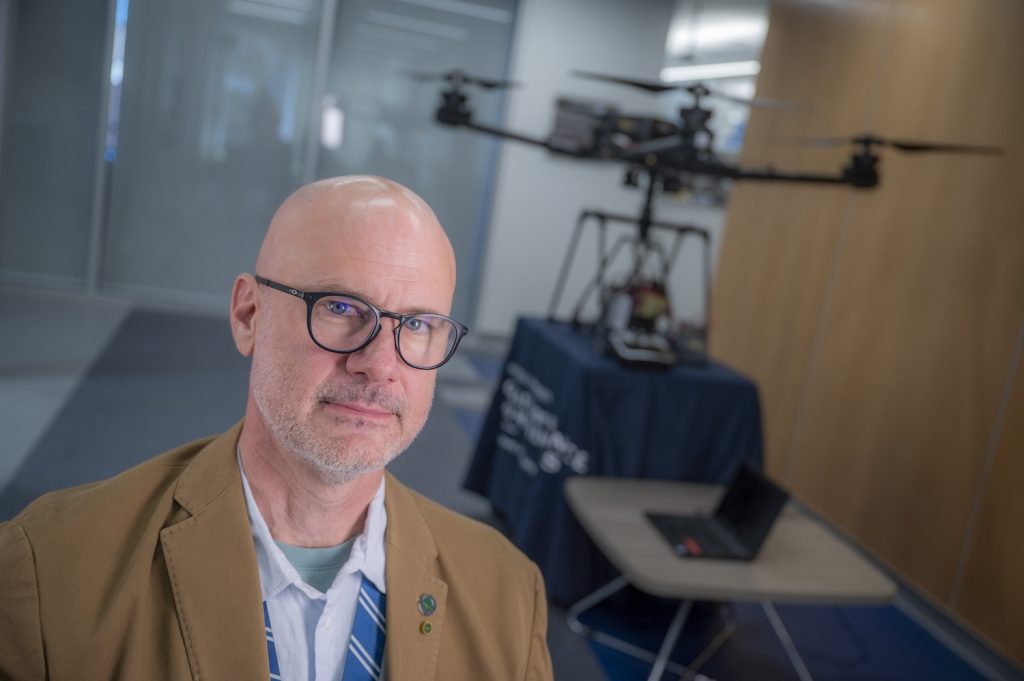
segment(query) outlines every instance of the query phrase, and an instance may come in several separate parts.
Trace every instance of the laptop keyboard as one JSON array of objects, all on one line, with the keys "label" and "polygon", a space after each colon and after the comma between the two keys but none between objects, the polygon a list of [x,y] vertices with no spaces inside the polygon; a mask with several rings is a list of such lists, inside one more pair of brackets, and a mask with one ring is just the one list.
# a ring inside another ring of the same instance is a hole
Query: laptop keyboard
[{"label": "laptop keyboard", "polygon": [[735,540],[711,519],[682,516],[651,516],[651,520],[671,544],[674,552],[681,556],[728,558],[741,558],[745,553]]}]

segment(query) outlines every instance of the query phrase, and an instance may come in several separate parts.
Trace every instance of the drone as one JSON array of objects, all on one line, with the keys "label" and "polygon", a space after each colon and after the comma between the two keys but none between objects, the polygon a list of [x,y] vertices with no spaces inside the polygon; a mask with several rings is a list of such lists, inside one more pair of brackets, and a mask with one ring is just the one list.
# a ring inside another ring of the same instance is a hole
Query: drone
[{"label": "drone", "polygon": [[[483,78],[457,70],[441,74],[413,74],[417,79],[445,82],[434,117],[440,124],[468,129],[546,149],[555,154],[590,160],[622,163],[626,166],[625,185],[639,186],[642,175],[646,178],[645,197],[638,218],[591,210],[582,211],[564,260],[547,317],[552,320],[585,223],[593,220],[599,229],[600,250],[596,272],[575,307],[571,321],[578,325],[583,304],[593,290],[601,291],[601,313],[595,324],[601,350],[627,363],[669,367],[688,357],[698,364],[706,361],[707,323],[701,328],[687,328],[673,320],[666,283],[682,238],[694,233],[704,241],[705,317],[710,318],[710,268],[708,232],[699,227],[659,222],[653,218],[654,192],[692,189],[704,180],[762,181],[846,185],[863,191],[880,185],[878,148],[887,147],[903,153],[940,153],[1000,155],[1003,150],[996,147],[888,139],[868,133],[845,137],[796,138],[790,141],[822,147],[853,146],[847,161],[837,172],[797,172],[768,167],[745,167],[721,158],[714,148],[714,133],[709,125],[714,111],[703,104],[707,98],[723,98],[751,106],[786,108],[785,104],[763,98],[743,99],[720,93],[702,83],[670,84],[575,70],[574,76],[640,89],[655,94],[679,89],[689,93],[689,104],[680,107],[677,121],[623,114],[611,106],[559,99],[554,132],[544,139],[476,121],[466,88],[497,90],[518,86],[515,82]],[[616,283],[605,280],[609,263],[623,248],[631,248],[635,259],[627,280]],[[636,238],[621,238],[610,248],[606,248],[606,228],[609,221],[636,225]],[[670,254],[650,234],[653,228],[675,234]],[[653,278],[643,276],[644,266],[653,259],[659,272]]]},{"label": "drone", "polygon": [[691,95],[692,103],[679,109],[677,122],[664,121],[655,117],[622,116],[614,108],[596,106],[588,112],[568,111],[578,118],[574,123],[579,127],[589,115],[590,128],[584,136],[589,144],[557,134],[544,138],[522,134],[479,122],[473,118],[466,87],[475,86],[489,90],[515,87],[516,83],[473,76],[458,69],[442,74],[415,74],[422,80],[432,79],[447,82],[434,117],[438,122],[452,127],[463,127],[498,137],[538,146],[557,154],[621,162],[628,165],[627,184],[635,184],[636,172],[642,171],[659,180],[663,188],[672,190],[690,186],[693,178],[702,176],[727,179],[848,185],[860,189],[869,189],[880,185],[878,147],[887,147],[906,153],[944,153],[1000,155],[1003,150],[997,147],[888,139],[868,133],[836,138],[798,138],[792,141],[819,146],[853,145],[847,163],[836,173],[802,172],[787,171],[770,166],[759,168],[745,167],[723,161],[713,149],[714,134],[708,126],[714,112],[703,104],[707,97],[717,97],[757,106],[771,100],[745,99],[724,95],[699,82],[686,85],[655,82],[584,71],[572,71],[574,76],[617,84],[655,93],[683,90]]}]

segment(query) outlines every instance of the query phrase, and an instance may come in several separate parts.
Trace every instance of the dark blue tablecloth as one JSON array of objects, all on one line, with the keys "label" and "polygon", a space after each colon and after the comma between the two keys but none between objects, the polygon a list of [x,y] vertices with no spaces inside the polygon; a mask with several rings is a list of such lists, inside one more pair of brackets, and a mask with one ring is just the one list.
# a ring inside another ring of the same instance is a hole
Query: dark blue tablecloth
[{"label": "dark blue tablecloth", "polygon": [[572,475],[649,478],[724,483],[742,458],[761,465],[762,455],[761,423],[757,390],[751,381],[715,361],[704,367],[677,366],[669,371],[628,367],[595,353],[593,336],[564,324],[524,318],[519,323],[465,481],[465,487],[488,498],[504,521],[514,543],[538,564],[545,577],[550,598],[563,603],[573,602],[610,580],[615,573],[578,524],[564,498],[564,481]]}]

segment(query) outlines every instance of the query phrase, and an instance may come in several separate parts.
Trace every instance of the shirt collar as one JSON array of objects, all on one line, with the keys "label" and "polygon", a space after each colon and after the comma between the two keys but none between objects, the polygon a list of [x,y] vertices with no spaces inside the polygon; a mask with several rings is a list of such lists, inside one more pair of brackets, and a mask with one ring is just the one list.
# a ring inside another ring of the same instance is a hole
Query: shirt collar
[{"label": "shirt collar", "polygon": [[[252,494],[241,459],[239,447],[236,451],[246,505],[253,535],[264,599],[278,595],[289,586],[294,586],[312,598],[324,598],[322,594],[305,583],[274,541],[267,525]],[[327,593],[334,589],[343,575],[360,572],[382,593],[386,593],[384,540],[387,518],[384,502],[385,486],[383,478],[377,490],[369,503],[362,533],[355,539],[349,558],[341,568],[333,585]]]}]

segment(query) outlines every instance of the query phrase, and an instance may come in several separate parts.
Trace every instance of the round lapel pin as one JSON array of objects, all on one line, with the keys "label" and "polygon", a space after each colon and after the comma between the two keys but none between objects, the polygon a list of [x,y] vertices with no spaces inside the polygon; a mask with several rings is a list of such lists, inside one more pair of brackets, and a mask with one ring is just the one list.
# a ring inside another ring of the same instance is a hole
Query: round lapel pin
[{"label": "round lapel pin", "polygon": [[430,594],[420,594],[418,601],[418,611],[424,616],[431,616],[436,611],[437,603],[435,598]]},{"label": "round lapel pin", "polygon": [[422,621],[419,626],[419,629],[422,634],[426,635],[430,634],[432,630],[432,626],[430,622],[426,621]]}]

